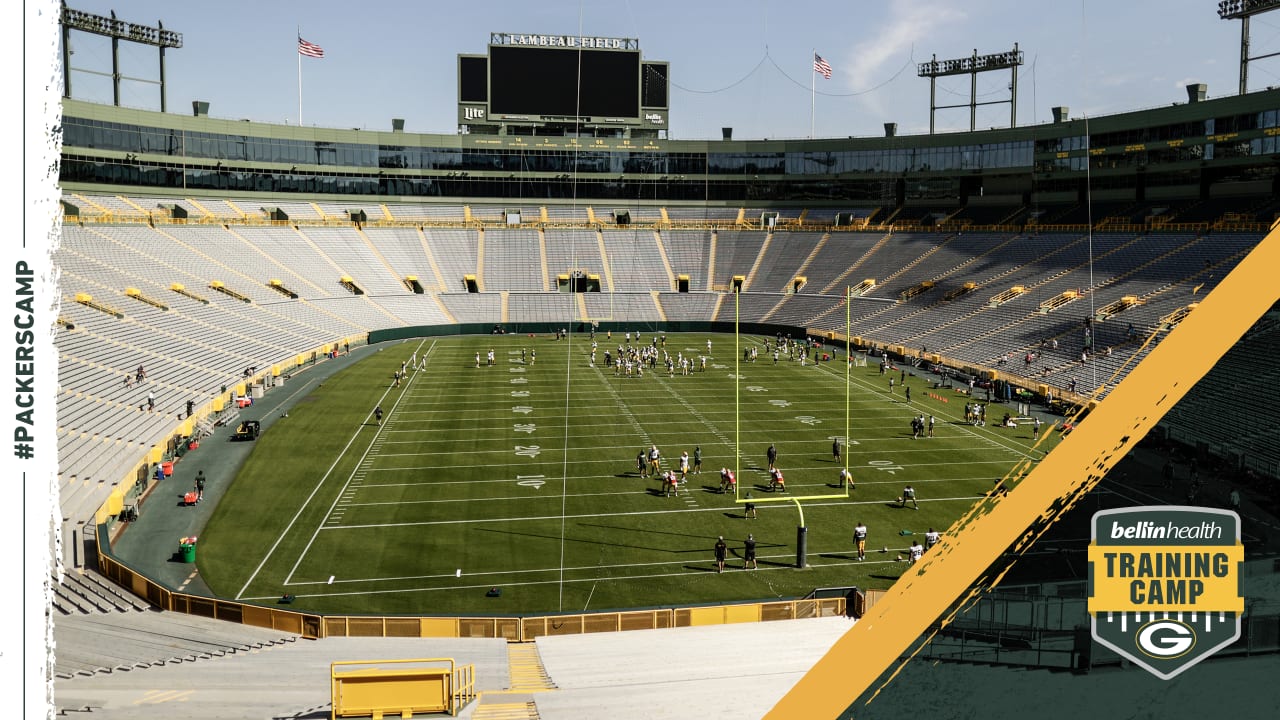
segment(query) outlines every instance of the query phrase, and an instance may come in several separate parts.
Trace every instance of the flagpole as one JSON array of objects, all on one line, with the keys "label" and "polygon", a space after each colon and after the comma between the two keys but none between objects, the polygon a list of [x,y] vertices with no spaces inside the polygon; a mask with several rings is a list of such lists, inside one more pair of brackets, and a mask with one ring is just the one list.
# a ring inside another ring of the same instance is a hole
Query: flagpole
[{"label": "flagpole", "polygon": [[[301,52],[299,47],[295,47],[295,53],[297,57],[298,71],[298,117],[299,121],[298,125],[302,126],[303,122],[302,113],[302,91]],[[297,36],[300,41],[300,24],[297,28]]]},{"label": "flagpole", "polygon": [[811,62],[811,130],[809,140],[814,138],[814,123],[816,100],[816,87],[815,89],[817,71],[816,60],[817,57],[816,48],[811,50],[815,61]]}]

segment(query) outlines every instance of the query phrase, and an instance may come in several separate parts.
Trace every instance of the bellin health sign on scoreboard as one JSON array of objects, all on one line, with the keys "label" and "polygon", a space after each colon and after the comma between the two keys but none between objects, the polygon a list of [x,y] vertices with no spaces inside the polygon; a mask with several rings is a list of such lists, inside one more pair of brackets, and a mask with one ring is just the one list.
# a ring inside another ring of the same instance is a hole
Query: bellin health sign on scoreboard
[{"label": "bellin health sign on scoreboard", "polygon": [[641,127],[655,130],[668,128],[668,63],[643,61],[637,39],[581,36],[491,33],[487,55],[458,55],[459,123],[465,125],[525,125],[576,124],[597,127]]}]

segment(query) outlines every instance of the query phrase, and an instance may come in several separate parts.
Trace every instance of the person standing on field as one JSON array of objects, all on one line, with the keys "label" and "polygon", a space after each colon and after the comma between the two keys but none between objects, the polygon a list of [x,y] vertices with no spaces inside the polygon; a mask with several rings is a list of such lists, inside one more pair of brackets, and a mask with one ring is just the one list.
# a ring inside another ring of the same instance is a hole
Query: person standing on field
[{"label": "person standing on field", "polygon": [[913,503],[914,509],[918,510],[919,508],[918,502],[916,498],[916,493],[914,489],[911,485],[906,485],[903,490],[902,494],[898,499],[900,503],[900,507],[905,508],[908,502]]}]

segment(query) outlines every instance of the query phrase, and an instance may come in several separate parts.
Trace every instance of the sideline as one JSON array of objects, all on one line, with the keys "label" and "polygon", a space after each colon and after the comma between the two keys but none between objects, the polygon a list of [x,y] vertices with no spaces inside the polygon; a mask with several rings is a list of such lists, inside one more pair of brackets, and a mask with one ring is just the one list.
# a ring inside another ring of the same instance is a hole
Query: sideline
[{"label": "sideline", "polygon": [[[316,494],[323,485],[336,466],[345,456],[347,451],[359,435],[363,424],[354,433],[347,444],[335,459],[333,463],[320,479],[312,491],[269,550],[242,587],[235,597],[236,601],[242,599],[244,593],[282,541],[292,528],[300,516],[307,508]],[[390,391],[390,385],[381,397],[385,398]],[[431,348],[435,348],[435,341],[433,341]],[[417,347],[421,348],[424,339]]]}]

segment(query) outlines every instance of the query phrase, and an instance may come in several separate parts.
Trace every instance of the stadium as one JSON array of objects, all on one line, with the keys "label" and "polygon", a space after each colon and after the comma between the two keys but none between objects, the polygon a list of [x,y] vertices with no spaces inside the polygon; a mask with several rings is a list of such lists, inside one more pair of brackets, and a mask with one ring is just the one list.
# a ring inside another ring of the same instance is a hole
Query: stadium
[{"label": "stadium", "polygon": [[[62,98],[61,125],[57,424],[61,568],[51,580],[56,708],[86,717],[308,717],[399,712],[412,705],[392,688],[341,701],[338,663],[438,659],[412,666],[448,688],[430,709],[482,718],[760,717],[912,567],[911,545],[990,510],[1091,414],[1258,247],[1280,214],[1280,89],[1211,97],[1196,83],[1168,106],[1078,119],[1060,106],[1049,123],[934,134],[792,140],[669,139],[669,63],[643,56],[635,39],[492,34],[485,53],[458,50],[458,133],[334,129],[215,118],[201,101],[187,115]],[[1221,504],[1227,475],[1246,492],[1246,557],[1260,568],[1274,565],[1280,449],[1275,433],[1275,310],[1250,317],[1246,336],[1077,509],[1178,500]],[[919,657],[1043,670],[1120,670],[1121,659],[1074,633],[1084,594],[1077,524],[1061,523],[1050,560],[1029,553],[993,596]],[[180,35],[63,8],[61,29],[178,48]],[[1240,655],[1274,657],[1280,606],[1261,599]],[[920,76],[1016,69],[1018,51],[920,65]],[[778,650],[731,673],[697,673],[741,659],[743,643]],[[618,91],[582,106],[577,87],[606,81]],[[865,558],[849,542],[856,521],[872,528]],[[728,569],[717,567],[716,539],[729,540]],[[1170,483],[1146,483],[1168,462]]]}]

